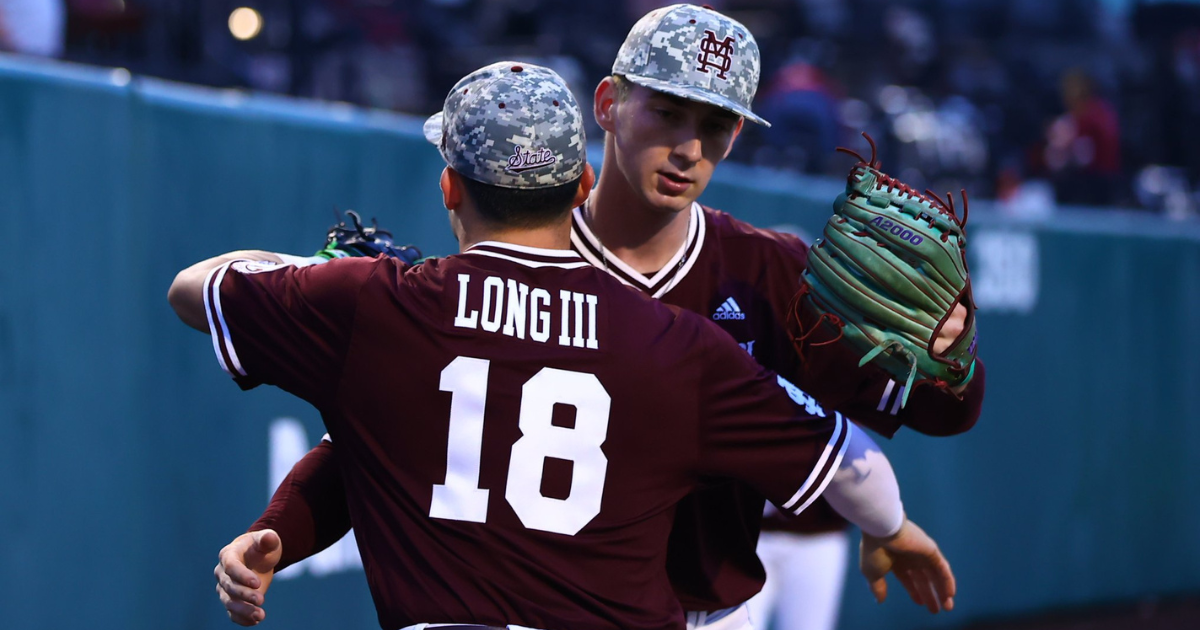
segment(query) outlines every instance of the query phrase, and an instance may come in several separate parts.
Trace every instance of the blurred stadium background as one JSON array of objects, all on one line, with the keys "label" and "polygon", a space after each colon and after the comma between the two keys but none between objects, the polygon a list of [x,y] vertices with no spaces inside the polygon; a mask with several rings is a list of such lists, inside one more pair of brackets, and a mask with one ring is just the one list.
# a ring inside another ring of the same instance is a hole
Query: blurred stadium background
[{"label": "blurred stadium background", "polygon": [[[213,253],[249,246],[299,253],[317,249],[336,208],[355,208],[435,255],[454,251],[434,181],[443,164],[418,132],[456,78],[485,63],[509,57],[551,65],[568,78],[584,106],[635,18],[666,2],[643,0],[583,3],[528,0],[0,0],[0,123],[0,225],[11,261],[0,268],[0,535],[0,628],[230,628],[211,588],[217,550],[252,521],[287,468],[323,433],[314,411],[276,391],[239,392],[215,366],[205,340],[177,323],[165,301],[175,271]],[[832,148],[859,145],[859,129],[879,138],[886,169],[917,186],[972,193],[970,254],[990,385],[983,418],[971,433],[947,441],[903,433],[885,447],[896,463],[910,513],[940,540],[959,576],[958,610],[933,618],[901,598],[877,607],[851,570],[841,628],[1104,629],[1200,628],[1200,367],[1200,2],[1102,0],[709,0],[753,30],[763,50],[764,72],[757,107],[776,126],[746,134],[701,200],[755,223],[818,233],[848,165]],[[284,575],[269,594],[267,628],[378,628],[352,540],[347,540]]]}]

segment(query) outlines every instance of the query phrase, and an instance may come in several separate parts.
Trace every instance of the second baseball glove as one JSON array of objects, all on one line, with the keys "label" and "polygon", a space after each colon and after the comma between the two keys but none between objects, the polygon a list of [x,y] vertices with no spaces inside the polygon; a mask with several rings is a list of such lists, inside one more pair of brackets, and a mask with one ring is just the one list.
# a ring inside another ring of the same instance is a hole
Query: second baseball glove
[{"label": "second baseball glove", "polygon": [[412,245],[396,246],[391,232],[379,228],[373,218],[371,227],[365,227],[357,213],[348,209],[345,214],[350,218],[351,226],[341,221],[328,230],[325,247],[316,254],[329,259],[360,256],[374,257],[381,254],[400,259],[410,264],[415,264],[423,259],[422,254],[419,249]]}]

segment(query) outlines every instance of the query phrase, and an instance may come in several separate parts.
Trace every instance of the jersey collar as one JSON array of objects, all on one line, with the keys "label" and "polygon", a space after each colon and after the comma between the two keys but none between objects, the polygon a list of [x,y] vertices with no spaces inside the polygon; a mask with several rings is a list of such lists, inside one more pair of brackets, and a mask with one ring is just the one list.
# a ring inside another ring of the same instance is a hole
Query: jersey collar
[{"label": "jersey collar", "polygon": [[587,262],[580,257],[576,251],[538,248],[494,241],[482,241],[471,246],[462,253],[480,255],[512,261],[532,268],[553,267],[572,269],[589,266]]},{"label": "jersey collar", "polygon": [[655,298],[660,298],[681,281],[694,265],[704,241],[706,226],[704,213],[699,203],[693,202],[687,236],[677,252],[662,269],[651,277],[647,277],[634,269],[607,250],[591,230],[584,217],[582,206],[573,210],[571,240],[573,249],[587,262],[607,272],[625,284],[636,288]]}]

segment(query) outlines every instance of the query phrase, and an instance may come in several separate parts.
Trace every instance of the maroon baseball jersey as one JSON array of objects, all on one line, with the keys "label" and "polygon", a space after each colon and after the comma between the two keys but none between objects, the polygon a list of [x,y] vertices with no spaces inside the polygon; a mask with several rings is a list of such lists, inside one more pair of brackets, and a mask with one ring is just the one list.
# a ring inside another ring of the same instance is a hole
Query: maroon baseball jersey
[{"label": "maroon baseball jersey", "polygon": [[698,484],[732,478],[794,512],[813,502],[835,472],[851,428],[838,414],[805,408],[712,322],[631,291],[574,253],[483,242],[466,253],[408,268],[394,259],[345,259],[306,268],[241,261],[215,268],[206,281],[205,302],[217,358],[241,386],[273,384],[317,406],[336,446],[351,518],[383,629],[424,622],[506,624],[552,629],[682,628],[683,613],[666,572],[667,541],[676,503]]},{"label": "maroon baseball jersey", "polygon": [[[805,349],[804,360],[800,359],[787,332],[788,307],[799,288],[800,276],[806,265],[807,248],[796,236],[758,229],[723,212],[694,205],[687,240],[666,267],[649,278],[608,254],[589,228],[581,210],[574,212],[572,246],[589,262],[652,297],[710,318],[738,341],[742,348],[762,365],[781,374],[800,388],[795,395],[815,412],[821,409],[816,400],[889,437],[906,423],[926,433],[949,434],[967,430],[978,417],[983,391],[983,372],[981,363],[963,401],[930,387],[914,390],[905,409],[898,408],[903,387],[874,365],[858,368],[859,355],[843,343]],[[670,542],[668,571],[685,610],[717,610],[741,604],[761,589],[765,572],[755,553],[764,504],[762,496],[742,483],[728,482],[699,489],[680,504]],[[788,529],[811,532],[843,529],[847,523],[822,500],[785,525]]]}]

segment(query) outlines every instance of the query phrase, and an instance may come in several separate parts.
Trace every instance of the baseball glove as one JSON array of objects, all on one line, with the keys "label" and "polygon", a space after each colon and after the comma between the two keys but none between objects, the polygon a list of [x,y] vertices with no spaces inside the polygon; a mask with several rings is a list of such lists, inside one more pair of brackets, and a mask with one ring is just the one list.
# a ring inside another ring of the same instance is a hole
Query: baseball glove
[{"label": "baseball glove", "polygon": [[[899,382],[906,382],[902,406],[915,384],[928,383],[947,389],[967,383],[973,374],[976,351],[975,309],[965,254],[967,199],[963,190],[963,219],[958,218],[949,192],[945,201],[928,191],[922,194],[879,170],[874,141],[864,132],[873,152],[869,161],[848,149],[838,149],[859,159],[849,176],[846,190],[834,201],[834,213],[824,228],[823,236],[810,247],[801,289],[793,303],[790,330],[798,351],[804,352],[804,343],[825,318],[838,329],[838,336],[815,345],[830,343],[842,338],[863,355],[858,365],[874,361]],[[966,307],[967,316],[963,331],[941,354],[933,352],[935,340],[959,303]],[[821,316],[806,332],[800,328],[800,309],[807,301]]]},{"label": "baseball glove", "polygon": [[316,254],[329,259],[360,256],[373,257],[381,254],[400,259],[409,264],[416,264],[424,259],[419,249],[412,245],[396,246],[391,232],[378,228],[377,223],[373,218],[371,227],[364,227],[358,214],[350,209],[344,213],[352,220],[350,227],[343,221],[336,224],[328,230],[325,247]]}]

